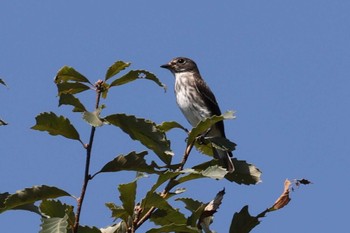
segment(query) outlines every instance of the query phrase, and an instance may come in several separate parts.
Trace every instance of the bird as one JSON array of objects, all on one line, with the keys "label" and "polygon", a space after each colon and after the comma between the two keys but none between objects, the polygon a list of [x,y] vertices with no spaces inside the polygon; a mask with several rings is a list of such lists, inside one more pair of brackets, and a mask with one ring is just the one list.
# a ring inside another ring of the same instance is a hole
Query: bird
[{"label": "bird", "polygon": [[[167,69],[175,76],[175,83],[174,90],[177,104],[188,122],[194,127],[201,121],[202,121],[209,117],[221,115],[221,110],[213,93],[202,77],[196,63],[191,59],[184,57],[177,57],[165,64],[159,67]],[[232,155],[232,151],[225,151],[213,147],[213,152],[214,158],[218,159],[228,172],[231,173],[235,170],[233,163],[231,159]],[[221,137],[226,138],[224,126],[224,121],[219,121],[212,126],[207,132],[204,132],[203,136],[214,137]]]}]

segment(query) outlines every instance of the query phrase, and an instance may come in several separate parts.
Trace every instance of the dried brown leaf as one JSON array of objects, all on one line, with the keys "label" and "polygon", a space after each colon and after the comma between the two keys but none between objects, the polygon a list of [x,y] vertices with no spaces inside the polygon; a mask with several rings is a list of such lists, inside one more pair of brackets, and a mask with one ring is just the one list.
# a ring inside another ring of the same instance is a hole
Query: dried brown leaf
[{"label": "dried brown leaf", "polygon": [[276,201],[273,206],[269,209],[271,211],[280,209],[287,205],[290,201],[291,200],[289,196],[290,191],[290,187],[292,183],[287,178],[284,184],[284,190],[282,194]]}]

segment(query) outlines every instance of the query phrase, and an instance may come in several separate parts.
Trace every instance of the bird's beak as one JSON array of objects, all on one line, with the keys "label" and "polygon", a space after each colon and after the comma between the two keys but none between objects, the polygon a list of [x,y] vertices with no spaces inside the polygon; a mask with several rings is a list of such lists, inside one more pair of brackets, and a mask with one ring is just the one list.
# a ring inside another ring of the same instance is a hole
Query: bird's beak
[{"label": "bird's beak", "polygon": [[171,64],[169,63],[162,65],[159,67],[167,69],[171,69]]}]

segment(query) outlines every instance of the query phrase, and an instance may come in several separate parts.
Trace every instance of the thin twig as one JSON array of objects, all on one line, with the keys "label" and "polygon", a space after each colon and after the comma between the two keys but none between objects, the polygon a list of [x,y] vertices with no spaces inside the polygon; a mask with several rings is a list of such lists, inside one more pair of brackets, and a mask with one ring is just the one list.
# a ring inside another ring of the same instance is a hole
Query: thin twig
[{"label": "thin twig", "polygon": [[[87,188],[89,181],[93,178],[91,178],[89,169],[90,167],[91,154],[94,137],[96,128],[92,126],[91,129],[90,135],[89,142],[86,147],[86,158],[84,176],[84,180],[81,191],[81,195],[80,196],[77,200],[77,210],[75,218],[75,223],[73,229],[73,233],[77,233],[78,231],[81,211]],[[101,90],[100,87],[103,82],[104,81],[99,81],[95,84],[96,88],[96,100],[95,109],[98,109],[100,101],[101,94]]]}]

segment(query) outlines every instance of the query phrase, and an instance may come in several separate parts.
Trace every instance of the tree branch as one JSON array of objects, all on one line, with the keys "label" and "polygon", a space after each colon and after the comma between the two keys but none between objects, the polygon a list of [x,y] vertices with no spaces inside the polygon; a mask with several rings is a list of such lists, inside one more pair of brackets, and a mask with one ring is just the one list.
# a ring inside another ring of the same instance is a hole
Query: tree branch
[{"label": "tree branch", "polygon": [[[75,218],[75,221],[73,229],[73,233],[77,233],[79,228],[80,216],[85,195],[89,181],[93,178],[90,175],[90,170],[89,172],[90,166],[91,156],[92,146],[93,144],[96,127],[91,127],[89,142],[86,147],[86,158],[84,176],[84,180],[81,191],[81,195],[80,196],[77,200],[77,210]],[[95,83],[96,91],[96,97],[95,110],[99,108],[99,106],[101,95],[103,81],[101,80],[100,80]]]}]

